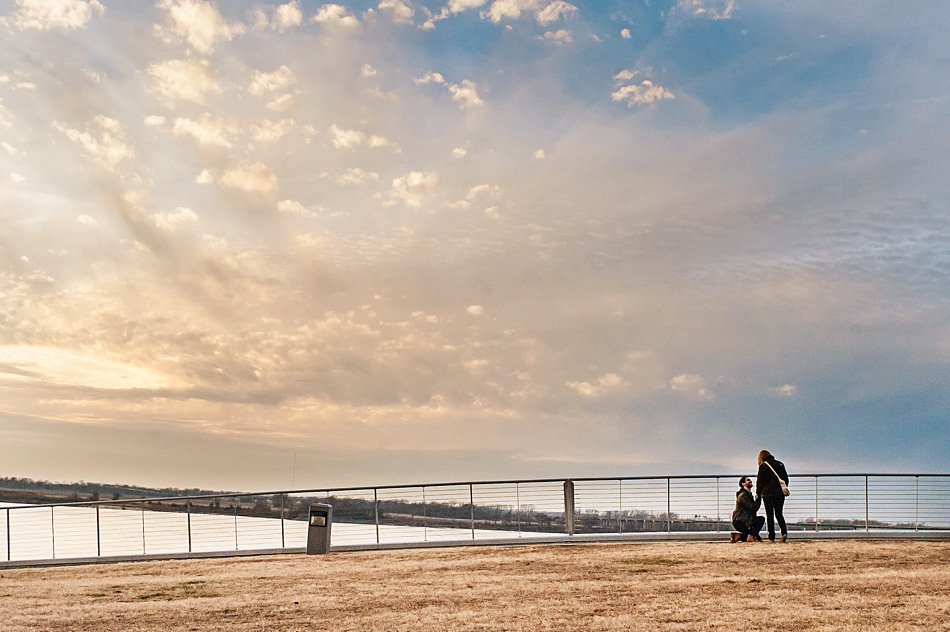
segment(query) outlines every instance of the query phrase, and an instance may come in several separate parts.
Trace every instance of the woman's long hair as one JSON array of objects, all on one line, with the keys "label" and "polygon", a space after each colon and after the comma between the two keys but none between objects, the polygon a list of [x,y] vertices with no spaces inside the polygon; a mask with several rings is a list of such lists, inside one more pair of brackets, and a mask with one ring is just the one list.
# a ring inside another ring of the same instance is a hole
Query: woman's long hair
[{"label": "woman's long hair", "polygon": [[761,450],[758,454],[757,461],[758,465],[762,465],[765,461],[773,457],[773,456],[769,451],[765,450]]}]

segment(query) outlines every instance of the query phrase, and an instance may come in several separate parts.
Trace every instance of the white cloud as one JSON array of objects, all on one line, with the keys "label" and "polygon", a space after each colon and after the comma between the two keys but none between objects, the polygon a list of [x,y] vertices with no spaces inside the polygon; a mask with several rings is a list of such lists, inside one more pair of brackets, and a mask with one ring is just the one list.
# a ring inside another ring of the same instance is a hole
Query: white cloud
[{"label": "white cloud", "polygon": [[625,384],[623,378],[614,373],[607,373],[599,378],[593,383],[587,381],[581,382],[567,382],[566,385],[576,391],[584,397],[595,398],[601,397],[610,391],[618,389]]},{"label": "white cloud", "polygon": [[775,393],[782,397],[793,397],[796,393],[797,389],[795,385],[786,384],[781,386],[774,389]]},{"label": "white cloud", "polygon": [[554,43],[558,45],[570,44],[573,40],[572,34],[571,30],[561,29],[555,32],[545,32],[543,36],[540,38]]},{"label": "white cloud", "polygon": [[219,41],[227,42],[245,31],[242,24],[229,24],[219,12],[214,4],[200,0],[161,0],[157,6],[168,11],[169,22],[163,26],[156,26],[157,35],[167,43],[183,42],[199,53],[210,54]]},{"label": "white cloud", "polygon": [[166,119],[164,116],[156,115],[149,115],[143,118],[143,122],[146,126],[151,127],[158,127],[162,126],[166,123]]},{"label": "white cloud", "polygon": [[730,19],[735,8],[735,0],[678,0],[677,4],[677,8],[695,17],[702,17],[713,20]]},{"label": "white cloud", "polygon": [[316,215],[299,202],[295,200],[288,199],[277,202],[277,211],[284,214],[298,215],[305,217],[312,217]]},{"label": "white cloud", "polygon": [[475,106],[479,106],[483,104],[477,93],[477,84],[469,80],[463,80],[460,85],[452,84],[448,88],[453,100],[461,103],[460,107],[463,109]]},{"label": "white cloud", "polygon": [[466,200],[473,200],[479,196],[488,197],[496,197],[500,195],[502,191],[501,187],[494,185],[483,184],[471,188],[466,195]]},{"label": "white cloud", "polygon": [[361,68],[361,76],[366,78],[375,76],[378,72],[369,64],[364,64]]},{"label": "white cloud", "polygon": [[546,157],[545,153],[543,149],[538,149],[532,156],[536,159],[543,159]]},{"label": "white cloud", "polygon": [[280,32],[290,28],[302,25],[303,15],[298,0],[294,1],[277,6],[274,10],[271,22],[271,27]]},{"label": "white cloud", "polygon": [[152,215],[152,220],[156,227],[168,231],[172,231],[184,224],[197,222],[198,217],[191,209],[184,207],[179,207],[171,212],[159,213]]},{"label": "white cloud", "polygon": [[156,82],[159,93],[169,99],[189,101],[200,104],[204,104],[206,95],[219,92],[221,89],[208,64],[204,62],[193,60],[171,60],[151,64],[147,70]]},{"label": "white cloud", "polygon": [[625,28],[620,31],[621,38],[626,39],[631,39],[632,37],[630,30],[627,28]]},{"label": "white cloud", "polygon": [[214,176],[212,171],[205,169],[195,178],[195,183],[200,184],[212,184],[214,181]]},{"label": "white cloud", "polygon": [[39,30],[43,31],[57,29],[65,31],[84,27],[95,13],[101,16],[105,10],[103,5],[96,0],[16,0],[17,9],[12,17],[13,25],[22,30]]},{"label": "white cloud", "polygon": [[467,313],[474,316],[482,316],[484,313],[484,307],[480,305],[476,305],[472,304],[474,305],[469,305],[466,309]]},{"label": "white cloud", "polygon": [[659,100],[671,99],[675,99],[674,95],[663,87],[654,84],[649,80],[645,80],[638,84],[632,84],[618,88],[611,96],[613,101],[626,103],[629,108],[635,105],[651,105]]},{"label": "white cloud", "polygon": [[470,9],[479,7],[485,4],[489,0],[449,0],[447,7],[448,10],[453,13],[458,13]]},{"label": "white cloud", "polygon": [[344,6],[336,4],[324,4],[317,12],[311,21],[331,26],[337,26],[345,28],[354,28],[359,26],[359,22],[357,18],[347,11]]},{"label": "white cloud", "polygon": [[349,168],[335,179],[337,183],[345,185],[358,185],[379,180],[379,175],[374,172],[367,172],[360,168]]},{"label": "white cloud", "polygon": [[708,390],[705,379],[700,376],[691,374],[681,374],[671,379],[669,383],[670,387],[674,392],[678,392],[688,396],[703,399],[709,399],[713,394]]},{"label": "white cloud", "polygon": [[518,19],[523,11],[533,10],[537,11],[539,6],[539,0],[494,0],[489,9],[482,14],[492,22],[497,23],[506,18]]},{"label": "white cloud", "polygon": [[90,226],[94,226],[98,223],[94,218],[88,215],[85,214],[77,216],[76,220],[80,223],[84,225]]},{"label": "white cloud", "polygon": [[377,5],[379,10],[390,14],[393,22],[398,23],[411,23],[414,15],[414,9],[401,0],[383,0]]},{"label": "white cloud", "polygon": [[613,78],[618,81],[628,81],[632,79],[641,72],[637,71],[632,71],[628,69],[624,69],[615,75]]},{"label": "white cloud", "polygon": [[460,159],[466,157],[468,152],[466,148],[462,147],[457,147],[452,150],[452,155],[451,153],[453,159]]},{"label": "white cloud", "polygon": [[54,123],[53,127],[69,139],[81,145],[88,155],[100,166],[110,171],[115,171],[121,162],[134,156],[134,151],[130,142],[125,134],[125,127],[116,120],[103,116],[98,116],[93,119],[94,125],[84,131],[73,129],[62,123]]},{"label": "white cloud", "polygon": [[563,17],[571,16],[577,11],[577,7],[561,0],[556,0],[538,10],[536,18],[539,24],[546,26],[561,19]]},{"label": "white cloud", "polygon": [[438,182],[438,175],[434,172],[417,172],[413,171],[405,176],[393,180],[392,189],[395,197],[402,200],[406,205],[414,207],[421,207],[423,199],[427,196],[432,194]]},{"label": "white cloud", "polygon": [[265,107],[269,110],[276,112],[285,112],[293,108],[295,104],[294,98],[292,94],[283,94],[268,102]]},{"label": "white cloud", "polygon": [[417,85],[429,84],[430,83],[444,84],[445,80],[443,76],[439,73],[435,72],[427,72],[424,76],[414,79],[414,83]]},{"label": "white cloud", "polygon": [[175,136],[190,136],[194,138],[202,145],[230,148],[231,144],[228,139],[228,127],[221,121],[214,118],[209,114],[205,112],[198,121],[184,118],[175,119],[172,130]]},{"label": "white cloud", "polygon": [[260,162],[231,169],[224,172],[218,181],[220,185],[225,187],[239,189],[251,192],[268,192],[274,190],[277,186],[277,176],[265,165]]},{"label": "white cloud", "polygon": [[296,85],[297,81],[296,75],[289,67],[282,65],[275,71],[270,73],[258,72],[256,71],[248,88],[249,93],[259,96],[286,90]]},{"label": "white cloud", "polygon": [[357,147],[363,145],[373,148],[390,148],[398,151],[398,146],[384,137],[376,135],[370,135],[358,130],[340,128],[334,124],[330,129],[331,141],[335,148],[349,150]]},{"label": "white cloud", "polygon": [[14,146],[6,142],[2,142],[0,145],[7,154],[13,157],[23,155],[23,152]]},{"label": "white cloud", "polygon": [[297,123],[292,119],[282,119],[279,121],[272,121],[269,119],[264,119],[261,123],[253,125],[250,130],[250,134],[253,139],[258,142],[275,142],[293,130]]}]

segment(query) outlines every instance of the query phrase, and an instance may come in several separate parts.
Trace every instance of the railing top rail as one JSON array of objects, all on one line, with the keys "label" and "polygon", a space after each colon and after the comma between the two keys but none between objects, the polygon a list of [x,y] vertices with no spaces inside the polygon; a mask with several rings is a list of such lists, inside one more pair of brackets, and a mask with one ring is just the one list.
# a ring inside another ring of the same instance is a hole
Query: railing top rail
[{"label": "railing top rail", "polygon": [[[495,480],[379,485],[280,490],[256,492],[225,492],[221,493],[183,496],[147,497],[128,499],[47,503],[43,504],[13,505],[1,508],[11,510],[66,506],[71,507],[133,505],[177,501],[188,501],[246,497],[263,497],[290,494],[326,494],[359,491],[410,489],[490,485],[562,483],[568,480],[575,482],[642,481],[730,479],[740,477],[742,473],[727,473],[725,474],[684,475],[607,476],[603,477],[564,477],[558,478]],[[950,473],[797,473],[789,474],[790,478],[907,478],[950,478]]]}]

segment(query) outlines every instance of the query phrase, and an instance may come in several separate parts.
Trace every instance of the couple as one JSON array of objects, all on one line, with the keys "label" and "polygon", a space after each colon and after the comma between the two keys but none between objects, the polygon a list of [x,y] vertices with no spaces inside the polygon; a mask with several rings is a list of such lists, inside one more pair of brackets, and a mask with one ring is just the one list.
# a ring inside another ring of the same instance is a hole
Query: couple
[{"label": "couple", "polygon": [[754,499],[752,492],[752,479],[746,476],[740,478],[735,509],[732,516],[732,524],[739,534],[733,534],[733,542],[754,540],[763,541],[759,533],[766,518],[756,514],[764,500],[767,518],[769,541],[775,542],[775,519],[777,519],[781,533],[781,542],[787,542],[787,528],[783,513],[784,502],[787,491],[788,476],[784,464],[776,459],[766,450],[762,450],[758,455],[759,466],[756,478],[756,493]]}]

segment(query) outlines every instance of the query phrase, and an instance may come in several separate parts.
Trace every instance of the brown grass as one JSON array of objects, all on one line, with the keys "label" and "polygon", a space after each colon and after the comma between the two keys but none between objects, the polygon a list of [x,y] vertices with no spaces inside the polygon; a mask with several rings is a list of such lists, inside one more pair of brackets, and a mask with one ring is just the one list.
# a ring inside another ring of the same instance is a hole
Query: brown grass
[{"label": "brown grass", "polygon": [[950,542],[826,542],[777,544],[678,543],[585,545],[423,550],[156,562],[45,569],[0,570],[0,627],[6,632],[43,630],[168,632],[174,630],[228,631],[399,630],[422,632],[469,630],[567,630],[574,631],[625,630],[773,630],[790,631],[950,630]]}]

